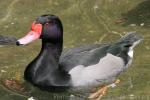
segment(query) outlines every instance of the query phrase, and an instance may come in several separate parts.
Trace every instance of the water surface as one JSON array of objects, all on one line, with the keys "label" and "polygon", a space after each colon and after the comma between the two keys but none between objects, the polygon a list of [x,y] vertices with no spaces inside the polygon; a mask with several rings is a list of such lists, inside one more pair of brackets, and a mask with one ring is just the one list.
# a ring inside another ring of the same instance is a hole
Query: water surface
[{"label": "water surface", "polygon": [[[150,36],[149,32],[150,28],[150,1],[148,0],[92,0],[29,0],[7,0],[3,1],[0,1],[0,35],[13,36],[17,38],[24,36],[28,31],[33,20],[40,15],[48,13],[58,15],[61,19],[63,23],[64,27],[64,48],[68,48],[87,44],[112,42],[120,38],[124,33],[132,31],[136,31],[144,37],[144,41],[137,47],[135,51],[134,60],[132,66],[120,76],[121,82],[119,86],[115,88],[109,90],[107,95],[102,99],[107,100],[114,100],[118,99],[123,100],[127,100],[131,99],[138,100],[150,100],[150,62]],[[51,93],[42,91],[26,83],[23,78],[23,74],[26,67],[29,62],[35,58],[38,53],[40,49],[40,40],[25,46],[21,47],[11,46],[6,46],[0,47],[0,77],[1,81],[7,79],[14,79],[19,81],[19,82],[28,86],[27,91],[27,95],[22,95],[16,92],[10,91],[5,88],[1,83],[0,86],[0,94],[1,100],[25,100],[32,96],[38,100],[84,100],[86,97],[86,91],[82,93],[69,93],[68,92],[62,93]],[[69,98],[71,94],[75,95],[76,97]]]}]

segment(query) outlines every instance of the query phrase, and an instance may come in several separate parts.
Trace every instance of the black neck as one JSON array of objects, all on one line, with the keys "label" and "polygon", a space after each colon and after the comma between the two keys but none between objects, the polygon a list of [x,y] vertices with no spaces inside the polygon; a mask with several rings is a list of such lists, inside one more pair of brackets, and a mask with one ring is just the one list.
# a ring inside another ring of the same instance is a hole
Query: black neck
[{"label": "black neck", "polygon": [[58,42],[57,44],[57,42],[53,42],[46,40],[42,40],[42,46],[41,53],[45,51],[48,52],[49,55],[52,55],[57,62],[59,61],[59,58],[61,54],[62,50],[63,43],[62,42]]},{"label": "black neck", "polygon": [[66,73],[63,71],[59,69],[59,58],[61,54],[62,50],[62,42],[53,42],[45,40],[42,40],[42,48],[39,55],[29,64],[25,72],[25,79],[40,87],[48,87],[52,86],[57,87],[57,86],[66,87],[70,86],[69,79],[70,81],[70,76]]}]

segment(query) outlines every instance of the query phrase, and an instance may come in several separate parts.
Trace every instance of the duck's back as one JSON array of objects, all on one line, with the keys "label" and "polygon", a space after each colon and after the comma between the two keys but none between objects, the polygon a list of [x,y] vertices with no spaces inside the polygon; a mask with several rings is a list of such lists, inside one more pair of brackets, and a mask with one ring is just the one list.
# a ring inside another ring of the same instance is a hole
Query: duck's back
[{"label": "duck's back", "polygon": [[67,50],[64,51],[61,56],[60,59],[59,63],[61,68],[62,69],[67,72],[68,72],[73,68],[79,65],[83,65],[85,67],[92,65],[93,65],[97,64],[100,60],[102,58],[107,54],[107,49],[111,46],[108,44],[91,44],[93,45],[88,45],[74,48]]}]

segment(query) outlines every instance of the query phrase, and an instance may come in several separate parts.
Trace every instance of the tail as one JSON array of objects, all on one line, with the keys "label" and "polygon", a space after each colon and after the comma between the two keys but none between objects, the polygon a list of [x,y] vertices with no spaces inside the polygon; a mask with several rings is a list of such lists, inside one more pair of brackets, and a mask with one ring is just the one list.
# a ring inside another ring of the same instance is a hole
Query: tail
[{"label": "tail", "polygon": [[129,42],[133,43],[139,40],[142,40],[144,38],[142,36],[135,32],[130,32],[128,33],[119,40],[119,42]]},{"label": "tail", "polygon": [[0,35],[0,45],[15,45],[17,40],[16,38],[8,36],[4,36]]}]

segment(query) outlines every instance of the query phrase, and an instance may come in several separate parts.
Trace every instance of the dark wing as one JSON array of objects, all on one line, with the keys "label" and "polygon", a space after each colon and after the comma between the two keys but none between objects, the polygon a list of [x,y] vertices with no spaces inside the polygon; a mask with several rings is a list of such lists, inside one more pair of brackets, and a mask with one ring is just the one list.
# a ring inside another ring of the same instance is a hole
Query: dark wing
[{"label": "dark wing", "polygon": [[85,67],[90,65],[97,64],[100,60],[101,58],[105,56],[110,45],[108,44],[91,44],[93,45],[88,45],[75,48],[70,49],[63,51],[61,56],[60,59],[59,64],[62,70],[66,71],[67,72],[69,71],[76,66],[80,65],[84,65]]}]

